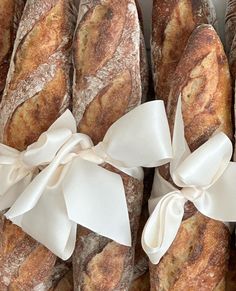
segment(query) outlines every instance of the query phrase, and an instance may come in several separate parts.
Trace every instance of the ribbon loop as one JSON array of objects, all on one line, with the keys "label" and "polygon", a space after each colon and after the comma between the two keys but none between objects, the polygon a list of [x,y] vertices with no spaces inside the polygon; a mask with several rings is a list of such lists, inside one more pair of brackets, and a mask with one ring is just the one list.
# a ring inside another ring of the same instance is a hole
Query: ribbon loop
[{"label": "ribbon loop", "polygon": [[177,186],[183,187],[190,186],[194,186],[202,188],[208,188],[217,181],[224,172],[228,165],[232,156],[232,146],[231,142],[226,135],[222,133],[218,133],[212,137],[205,143],[186,158],[182,162],[178,167],[172,174]]},{"label": "ribbon loop", "polygon": [[[40,137],[38,141],[27,148],[25,152],[21,154],[23,162],[42,170],[32,181],[32,177],[18,192],[13,191],[14,196],[8,204],[12,204],[6,216],[30,235],[63,259],[67,259],[73,252],[76,238],[76,225],[79,224],[90,229],[119,243],[131,246],[131,235],[128,212],[123,182],[120,176],[99,166],[104,162],[112,165],[125,173],[141,180],[143,176],[142,166],[151,167],[161,165],[169,161],[172,155],[172,151],[167,119],[165,113],[163,101],[154,101],[140,106],[127,114],[111,126],[101,143],[95,146],[87,135],[76,133],[75,121],[71,113],[67,111],[44,133]],[[9,166],[15,166],[15,162],[11,159],[12,164]],[[17,157],[20,153],[12,151]]]},{"label": "ribbon loop", "polygon": [[[235,196],[236,181],[233,176],[236,170],[236,163],[229,163],[232,155],[232,143],[224,133],[216,133],[204,144],[192,153],[190,152],[184,136],[184,126],[181,109],[181,95],[177,105],[174,128],[172,145],[173,149],[173,159],[170,163],[170,173],[175,185],[182,189],[178,190],[167,181],[156,171],[152,194],[149,203],[151,216],[146,225],[143,233],[142,244],[144,249],[153,263],[157,264],[167,251],[176,237],[184,212],[184,205],[187,200],[191,201],[200,212],[206,216],[223,222],[228,221],[236,221],[236,212],[232,205],[236,206],[236,194]],[[176,210],[179,215],[174,216]]]}]

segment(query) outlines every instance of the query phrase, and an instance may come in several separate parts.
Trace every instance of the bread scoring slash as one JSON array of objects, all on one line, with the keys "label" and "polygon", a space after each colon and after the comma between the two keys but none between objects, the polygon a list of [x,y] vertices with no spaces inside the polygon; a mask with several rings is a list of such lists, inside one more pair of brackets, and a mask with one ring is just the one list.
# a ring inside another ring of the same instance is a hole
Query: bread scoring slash
[{"label": "bread scoring slash", "polygon": [[210,0],[154,0],[153,5],[152,28],[151,53],[152,59],[152,65],[154,86],[156,98],[164,100],[165,104],[167,104],[172,81],[174,77],[174,73],[185,48],[188,40],[193,30],[199,25],[204,23],[208,24],[216,25],[216,17],[214,7]]},{"label": "bread scoring slash", "polygon": [[[81,0],[77,27],[75,35],[74,56],[73,113],[76,119],[79,131],[88,134],[96,145],[102,140],[109,127],[123,115],[141,103],[142,95],[140,59],[140,45],[141,31],[135,0],[108,0],[104,1],[90,0]],[[122,246],[117,243],[81,227],[78,234],[76,250],[73,256],[74,280],[74,288],[81,291],[94,290],[98,291],[127,290],[132,280],[133,274],[135,246],[142,204],[142,191],[143,187],[141,182],[121,172],[109,165],[105,164],[101,166],[120,175],[123,181],[127,200],[132,236],[132,247]]]},{"label": "bread scoring slash", "polygon": [[[73,0],[28,0],[25,7],[18,29],[9,71],[0,109],[0,141],[19,150],[23,150],[39,138],[39,137],[68,107],[71,101],[72,54],[72,43],[77,13]],[[0,290],[22,290],[27,291],[36,290],[49,290],[54,283],[52,277],[56,259],[55,255],[27,235],[19,228],[11,223],[1,216],[0,233]]]},{"label": "bread scoring slash", "polygon": [[[186,48],[182,56],[175,72],[175,78],[172,85],[168,99],[167,112],[171,129],[173,131],[175,113],[179,96],[182,98],[182,111],[184,122],[186,139],[192,151],[196,149],[211,137],[215,131],[222,131],[232,139],[232,122],[231,117],[232,95],[231,82],[228,63],[220,40],[212,26],[208,25],[200,25],[191,35]],[[173,243],[168,251],[158,265],[150,265],[151,281],[151,290],[170,290],[174,291],[185,290],[225,290],[226,277],[228,265],[229,251],[229,241],[230,233],[228,228],[223,223],[207,218],[197,211],[191,203],[186,203],[184,219]],[[222,193],[222,199],[224,199],[224,193]]]}]

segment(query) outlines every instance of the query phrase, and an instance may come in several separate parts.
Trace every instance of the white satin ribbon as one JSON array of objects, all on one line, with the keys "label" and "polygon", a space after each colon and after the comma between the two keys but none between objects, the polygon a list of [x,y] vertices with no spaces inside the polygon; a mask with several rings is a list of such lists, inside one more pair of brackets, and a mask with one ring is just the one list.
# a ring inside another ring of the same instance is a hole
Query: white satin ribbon
[{"label": "white satin ribbon", "polygon": [[144,229],[142,237],[142,245],[149,258],[153,264],[157,264],[167,251],[176,237],[179,228],[184,214],[184,206],[187,201],[191,201],[200,212],[206,216],[216,220],[232,222],[236,220],[236,213],[235,209],[236,201],[236,181],[235,177],[236,171],[236,164],[230,161],[232,154],[232,146],[231,142],[225,134],[221,133],[216,134],[195,151],[191,153],[187,145],[184,135],[184,127],[181,110],[181,98],[179,98],[176,115],[172,146],[173,148],[173,159],[170,164],[170,171],[173,181],[181,190],[176,188],[159,175],[158,169],[156,171],[152,193],[149,203],[150,217]]},{"label": "white satin ribbon", "polygon": [[[128,211],[123,183],[120,176],[97,165],[107,162],[136,179],[142,180],[143,174],[141,167],[152,167],[162,165],[170,160],[172,153],[169,130],[164,108],[163,101],[154,101],[142,105],[122,117],[109,128],[102,142],[95,146],[87,135],[76,133],[75,121],[71,113],[67,111],[32,145],[25,152],[20,153],[8,147],[5,155],[0,157],[2,175],[9,166],[12,174],[7,179],[6,191],[2,191],[1,198],[6,199],[10,189],[15,188],[14,197],[7,205],[11,209],[6,213],[6,217],[18,225],[27,233],[45,246],[62,259],[68,259],[74,251],[77,223],[93,231],[124,245],[131,245],[131,236]],[[33,172],[43,170],[32,180]],[[20,189],[18,187],[23,180],[25,184]],[[8,155],[8,150],[13,153]]]}]

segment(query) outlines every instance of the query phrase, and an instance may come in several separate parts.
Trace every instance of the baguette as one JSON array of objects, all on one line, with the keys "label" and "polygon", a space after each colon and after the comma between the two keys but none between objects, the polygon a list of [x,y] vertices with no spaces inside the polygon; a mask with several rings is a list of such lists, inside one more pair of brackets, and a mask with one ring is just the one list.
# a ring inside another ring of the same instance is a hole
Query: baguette
[{"label": "baguette", "polygon": [[25,0],[0,0],[0,21],[1,25],[0,30],[0,99],[1,101],[1,96],[5,87],[5,84],[9,67],[11,55],[12,54],[13,46],[18,26],[23,10],[25,4]]},{"label": "baguette", "polygon": [[164,1],[154,0],[153,5],[152,30],[151,53],[152,51],[152,66],[155,92],[158,99],[162,99],[167,106],[167,100],[169,95],[171,84],[174,74],[176,68],[187,43],[188,39],[195,27],[203,23],[208,23],[212,24],[216,22],[215,13],[211,0],[162,0]]},{"label": "baguette", "polygon": [[[81,0],[80,10],[77,29],[75,34],[74,61],[75,66],[73,100],[73,110],[80,132],[88,134],[95,144],[101,141],[108,128],[118,119],[141,102],[142,93],[140,71],[140,28],[138,16],[134,0],[111,0],[105,1]],[[74,288],[81,291],[90,290],[127,290],[132,279],[133,271],[135,244],[142,203],[142,183],[108,165],[102,165],[107,169],[121,175],[124,184],[130,220],[132,236],[132,247],[126,247],[81,227],[78,234],[76,249],[73,256],[74,278]]]},{"label": "baguette", "polygon": [[[192,151],[208,140],[211,135],[217,130],[225,132],[232,139],[232,126],[231,115],[232,95],[230,75],[227,60],[221,43],[217,35],[212,26],[208,25],[202,25],[195,29],[191,36],[181,59],[175,73],[175,77],[172,85],[168,102],[167,110],[171,131],[173,132],[174,120],[178,97],[182,95],[182,110],[185,128],[185,137]],[[228,228],[222,223],[208,218],[197,212],[195,208],[189,203],[186,210],[186,215],[175,240],[166,254],[157,266],[150,264],[151,282],[151,290],[170,290],[174,291],[187,290],[225,290],[225,279],[227,270],[229,253],[229,238],[230,234]]]},{"label": "baguette", "polygon": [[[73,34],[76,20],[75,16],[76,12],[73,7],[73,0],[28,0],[19,26],[15,43],[5,90],[0,108],[0,131],[1,141],[19,150],[23,150],[37,139],[42,132],[46,130],[69,105],[71,96],[71,90],[70,71],[72,71],[72,61],[71,54]],[[0,248],[0,290],[39,290],[48,290],[51,284],[51,277],[56,258],[51,252],[24,233],[18,227],[13,225],[8,221],[2,218],[0,235],[1,239]]]}]

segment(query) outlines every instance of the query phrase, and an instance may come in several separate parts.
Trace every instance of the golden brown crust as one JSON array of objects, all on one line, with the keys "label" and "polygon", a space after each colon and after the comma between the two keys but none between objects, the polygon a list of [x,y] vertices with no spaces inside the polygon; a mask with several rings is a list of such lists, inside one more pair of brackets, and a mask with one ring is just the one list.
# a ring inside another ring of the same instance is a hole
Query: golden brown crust
[{"label": "golden brown crust", "polygon": [[[0,108],[0,139],[9,145],[22,150],[35,141],[69,105],[71,85],[70,79],[70,72],[72,68],[71,46],[75,24],[75,10],[73,10],[73,0],[41,0],[39,1],[27,1],[18,30],[5,90]],[[1,216],[2,222],[0,233],[1,242],[0,249],[0,290],[22,290],[27,291],[36,290],[48,290],[52,284],[53,269],[55,264],[55,255],[21,231],[17,226],[13,225]]]},{"label": "golden brown crust", "polygon": [[[79,125],[79,131],[88,134],[91,138],[96,145],[104,136],[107,131],[111,125],[123,115],[125,114],[129,101],[129,99],[132,89],[131,77],[129,71],[127,70],[122,72],[113,79],[108,86],[103,89],[99,93],[88,106],[81,121]],[[96,126],[93,125],[96,124]]]},{"label": "golden brown crust", "polygon": [[126,0],[118,1],[114,1],[107,1],[106,5],[102,4],[95,5],[84,15],[83,19],[79,24],[77,28],[77,35],[75,45],[75,53],[77,74],[78,78],[76,84],[77,87],[86,85],[84,78],[80,78],[81,74],[83,76],[96,73],[113,55],[118,45],[124,28],[126,11]]},{"label": "golden brown crust", "polygon": [[185,126],[185,135],[191,150],[194,150],[207,140],[216,130],[220,130],[224,132],[232,139],[232,120],[231,116],[232,96],[232,91],[231,82],[228,64],[222,45],[214,29],[209,25],[201,25],[194,31],[189,40],[188,44],[176,70],[175,75],[175,79],[172,84],[167,110],[170,123],[171,131],[173,127],[177,101],[180,95],[182,96],[182,109]]},{"label": "golden brown crust", "polygon": [[137,11],[134,0],[121,0],[95,1],[91,0],[87,1],[83,0],[80,4],[80,10],[77,27],[75,35],[74,56],[75,72],[74,72],[73,101],[73,113],[80,127],[79,129],[89,134],[96,143],[103,138],[104,134],[113,122],[118,119],[125,113],[137,106],[141,101],[140,58],[140,26]]},{"label": "golden brown crust", "polygon": [[[81,2],[77,28],[75,36],[74,59],[75,68],[73,94],[73,111],[80,132],[88,134],[96,144],[101,141],[110,126],[123,115],[141,102],[140,53],[140,25],[134,0],[112,0],[102,1],[82,0]],[[73,257],[74,281],[75,290],[87,291],[92,290],[96,291],[127,290],[133,276],[134,253],[142,202],[142,183],[106,164],[106,168],[121,175],[124,183],[131,224],[132,238],[132,247],[126,247],[81,227],[78,236],[76,249]]]},{"label": "golden brown crust", "polygon": [[[182,96],[182,110],[184,121],[186,139],[192,151],[208,139],[216,129],[222,130],[232,138],[231,107],[231,100],[232,96],[229,70],[226,57],[221,43],[214,29],[209,25],[200,25],[192,34],[185,50],[175,72],[175,79],[172,84],[167,110],[171,129],[173,129],[174,117],[176,110],[177,101],[180,95]],[[195,210],[190,202],[186,206],[187,211],[176,238],[171,247],[158,265],[150,265],[151,281],[151,290],[172,290],[176,291],[189,290],[193,291],[202,290],[206,291],[215,290],[225,290],[225,280],[227,269],[229,253],[229,231],[223,223],[212,220],[204,216]]]},{"label": "golden brown crust", "polygon": [[20,19],[25,4],[25,0],[0,0],[0,21],[1,25],[0,30],[0,99],[4,89],[11,56],[16,33]]},{"label": "golden brown crust", "polygon": [[24,233],[15,225],[1,217],[0,229],[1,233],[0,248],[0,290],[5,291],[9,290],[24,290],[29,291],[39,285],[46,288],[49,283],[49,279],[55,262],[55,256],[45,248],[36,242]]},{"label": "golden brown crust", "polygon": [[111,166],[105,164],[105,168],[119,174],[122,178],[126,194],[132,234],[132,247],[128,247],[117,244],[117,243],[81,227],[78,236],[76,249],[73,256],[74,278],[74,285],[76,290],[87,291],[92,290],[96,291],[115,290],[127,290],[131,282],[133,274],[134,254],[135,247],[142,202],[142,183],[135,179],[117,170]]},{"label": "golden brown crust", "polygon": [[46,130],[57,117],[68,107],[70,98],[70,88],[71,50],[73,31],[75,24],[75,15],[73,15],[73,1],[57,0],[46,1],[42,0],[41,2],[27,2],[17,34],[12,61],[5,91],[4,90],[3,101],[0,109],[1,113],[0,128],[1,137],[5,143],[11,146],[22,150],[30,143],[34,142],[42,132]]},{"label": "golden brown crust", "polygon": [[211,220],[198,213],[182,223],[176,238],[171,247],[161,261],[157,266],[153,265],[150,266],[151,278],[151,291],[157,290],[161,291],[168,290],[178,291],[183,290],[216,290],[217,286],[222,283],[222,279],[225,275],[227,271],[227,263],[229,255],[228,243],[229,241],[229,231],[222,223]]},{"label": "golden brown crust", "polygon": [[152,63],[154,78],[154,85],[157,98],[164,100],[166,105],[170,90],[171,84],[176,67],[180,59],[186,45],[189,37],[194,29],[200,24],[205,23],[215,23],[215,14],[208,0],[179,0],[181,1],[173,0],[164,0],[162,1],[154,0],[153,6],[152,33],[152,41],[151,45],[152,57]]}]

